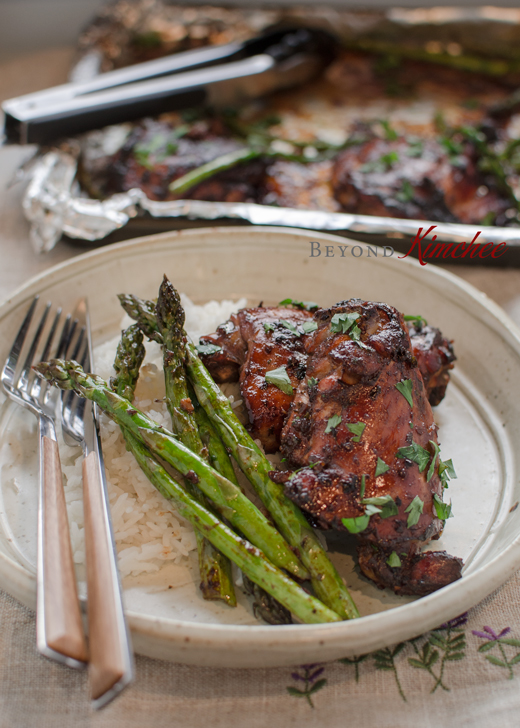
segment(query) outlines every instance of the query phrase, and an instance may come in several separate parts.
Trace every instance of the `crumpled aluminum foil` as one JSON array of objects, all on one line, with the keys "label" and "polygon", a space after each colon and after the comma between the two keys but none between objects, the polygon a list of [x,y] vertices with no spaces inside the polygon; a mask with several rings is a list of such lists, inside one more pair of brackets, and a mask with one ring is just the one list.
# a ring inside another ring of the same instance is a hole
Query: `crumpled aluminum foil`
[{"label": "crumpled aluminum foil", "polygon": [[246,203],[210,202],[196,200],[152,201],[138,188],[114,195],[102,201],[83,196],[76,181],[77,161],[73,155],[62,151],[49,151],[35,161],[31,169],[31,180],[26,190],[23,201],[24,212],[31,225],[31,241],[36,253],[49,252],[64,233],[71,237],[92,242],[103,238],[126,225],[131,218],[144,213],[156,218],[183,218],[193,220],[240,220],[257,225],[280,226],[334,232],[347,232],[399,238],[416,235],[419,228],[425,229],[434,224],[438,242],[469,242],[480,232],[478,243],[501,242],[520,246],[520,228],[484,227],[464,224],[427,222],[423,220],[410,220],[362,215],[304,210]]},{"label": "crumpled aluminum foil", "polygon": [[[23,201],[24,212],[31,225],[31,240],[36,253],[49,252],[63,234],[90,242],[100,240],[126,225],[131,218],[147,214],[155,217],[213,221],[234,219],[259,225],[276,225],[335,232],[347,232],[399,238],[416,234],[419,227],[430,224],[422,221],[284,208],[245,203],[221,203],[190,200],[159,202],[149,200],[139,188],[100,201],[90,198],[80,188],[76,180],[78,149],[53,149],[36,158],[25,177],[30,179]],[[387,9],[378,13],[326,7],[294,7],[284,11],[296,18],[306,17],[311,23],[331,28],[346,38],[365,37],[374,40],[414,38],[421,44],[426,39],[459,44],[471,53],[483,51],[491,56],[498,44],[515,49],[520,32],[520,10],[513,8],[459,8],[447,7]],[[480,230],[479,243],[505,241],[520,248],[520,229],[492,227],[479,229],[475,225],[435,223],[438,242],[459,242],[472,239]],[[74,80],[85,79],[97,74],[105,61],[102,43],[98,42],[98,18],[82,36],[80,59],[73,71]],[[145,17],[170,18],[171,6],[163,0],[131,0],[134,11],[132,22],[127,18],[123,37],[134,32],[133,21],[139,25]],[[251,15],[249,6],[245,11],[245,26],[255,21],[248,32],[256,32],[273,18],[262,11],[258,17]],[[190,16],[195,13],[211,25],[213,16],[204,5],[195,10],[190,5]],[[102,14],[110,35],[113,30],[110,11],[104,8]],[[100,143],[117,143],[117,139],[108,139],[105,134]],[[121,130],[113,126],[115,137],[121,136]],[[117,3],[111,7],[115,17],[119,7]],[[182,5],[174,11],[182,14]]]},{"label": "crumpled aluminum foil", "polygon": [[49,151],[35,161],[30,170],[31,179],[23,198],[23,206],[24,214],[31,224],[30,239],[36,253],[48,252],[53,248],[64,233],[72,237],[92,241],[102,239],[115,230],[125,225],[129,219],[137,214],[137,208],[130,194],[115,195],[103,202],[82,196],[76,180],[77,162],[73,155],[60,151]]}]

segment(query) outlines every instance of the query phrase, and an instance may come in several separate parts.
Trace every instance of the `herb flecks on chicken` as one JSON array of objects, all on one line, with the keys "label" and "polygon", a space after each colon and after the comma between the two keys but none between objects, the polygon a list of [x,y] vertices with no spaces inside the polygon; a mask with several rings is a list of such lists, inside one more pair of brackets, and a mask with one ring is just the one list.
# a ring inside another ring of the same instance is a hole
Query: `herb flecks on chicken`
[{"label": "herb flecks on chicken", "polygon": [[224,155],[236,152],[245,148],[244,141],[232,136],[222,121],[212,117],[186,124],[172,114],[170,118],[166,117],[159,120],[145,119],[134,126],[125,143],[109,160],[105,159],[102,169],[96,170],[87,164],[81,171],[82,182],[93,195],[103,197],[111,193],[141,188],[151,200],[168,200],[180,196],[191,199],[234,202],[258,201],[265,173],[265,162],[258,158],[210,177],[181,195],[170,194],[168,187],[174,181]]},{"label": "herb flecks on chicken", "polygon": [[[309,357],[306,376],[300,383],[282,434],[282,452],[294,472],[280,472],[274,477],[285,484],[285,493],[321,526],[358,533],[361,553],[360,566],[369,578],[400,593],[429,593],[460,577],[461,561],[443,553],[417,554],[419,547],[440,535],[444,524],[436,515],[434,496],[442,500],[443,485],[438,470],[437,430],[422,378],[413,355],[403,316],[390,306],[353,299],[315,313],[318,329],[305,338],[305,349]],[[403,579],[389,578],[387,559],[402,552],[405,565],[390,567],[390,574],[401,573]],[[386,554],[385,559],[366,558],[366,549],[373,547]]]},{"label": "herb flecks on chicken", "polygon": [[372,215],[479,224],[489,218],[506,224],[506,213],[512,203],[500,188],[495,174],[483,168],[480,162],[481,154],[476,145],[467,139],[455,146],[450,139],[430,140],[411,140],[397,136],[391,139],[373,138],[361,145],[344,150],[335,160],[332,182],[335,197],[345,211]]},{"label": "herb flecks on chicken", "polygon": [[[306,374],[308,354],[304,344],[314,325],[311,312],[304,308],[290,307],[261,307],[245,309],[233,314],[228,321],[220,325],[215,333],[201,337],[201,357],[216,382],[220,383],[240,381],[241,391],[248,413],[254,436],[260,440],[266,452],[273,452],[279,448],[281,431],[299,383]],[[408,322],[413,354],[417,360],[432,407],[440,403],[444,396],[455,357],[451,343],[439,330],[429,326],[419,318]],[[264,379],[267,373],[284,366],[294,393],[284,392]]]},{"label": "herb flecks on chicken", "polygon": [[[219,327],[215,334],[202,337],[201,343],[212,344],[220,347],[219,351],[202,357],[214,379],[219,382],[239,380],[241,391],[248,413],[253,437],[260,439],[266,452],[274,452],[279,446],[280,434],[295,392],[306,371],[307,356],[304,349],[305,326],[313,317],[309,311],[291,307],[259,307],[251,309],[243,309],[232,315],[229,321]],[[268,373],[284,369],[288,386],[285,391],[275,384]]]},{"label": "herb flecks on chicken", "polygon": [[388,587],[398,594],[420,596],[424,596],[439,588],[460,578],[461,560],[444,552],[409,553],[376,547],[370,542],[361,542],[358,548],[358,559],[362,573],[383,588]]}]

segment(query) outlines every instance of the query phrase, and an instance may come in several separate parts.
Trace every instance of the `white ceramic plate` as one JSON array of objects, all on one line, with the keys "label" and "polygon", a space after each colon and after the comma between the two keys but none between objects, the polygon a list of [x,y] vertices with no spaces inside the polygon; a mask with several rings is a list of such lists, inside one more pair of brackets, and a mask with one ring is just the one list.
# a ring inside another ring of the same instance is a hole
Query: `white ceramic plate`
[{"label": "white ceramic plate", "polygon": [[[345,577],[363,616],[360,620],[319,626],[295,625],[271,627],[258,624],[242,602],[236,610],[203,601],[197,591],[195,577],[180,587],[167,589],[171,573],[134,580],[125,591],[125,602],[136,651],[150,656],[195,664],[241,667],[270,666],[322,661],[363,653],[418,635],[460,614],[499,586],[520,566],[520,509],[513,508],[520,496],[518,441],[520,437],[520,335],[501,309],[465,282],[436,268],[382,254],[341,238],[313,232],[233,227],[174,232],[115,245],[79,257],[32,280],[0,307],[0,361],[4,360],[30,300],[37,293],[71,310],[79,294],[89,296],[95,342],[117,333],[122,314],[115,293],[132,292],[145,297],[155,297],[163,272],[196,302],[245,296],[252,302],[274,303],[289,296],[326,305],[351,297],[388,302],[404,312],[420,314],[454,340],[458,360],[446,399],[435,411],[444,458],[452,457],[459,477],[449,488],[455,517],[449,520],[442,539],[434,545],[466,560],[463,579],[418,601],[381,591],[358,573],[353,556],[353,544],[337,537],[330,542],[331,557]],[[5,403],[0,421],[0,585],[30,607],[35,603],[34,565],[36,510],[35,438],[27,440],[20,472],[13,487],[10,433],[26,415]],[[320,241],[322,255],[310,258],[311,241]]]}]

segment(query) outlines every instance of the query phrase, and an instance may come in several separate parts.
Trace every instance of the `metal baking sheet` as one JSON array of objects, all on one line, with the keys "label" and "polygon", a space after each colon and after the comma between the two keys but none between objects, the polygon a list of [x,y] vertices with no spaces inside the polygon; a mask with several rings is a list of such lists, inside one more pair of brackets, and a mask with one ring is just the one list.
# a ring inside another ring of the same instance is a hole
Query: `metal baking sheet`
[{"label": "metal baking sheet", "polygon": [[[246,203],[205,202],[196,200],[180,200],[161,202],[150,200],[139,188],[113,195],[103,200],[90,199],[79,186],[76,178],[78,151],[77,143],[48,151],[36,158],[29,173],[30,179],[24,199],[24,211],[31,224],[31,238],[36,251],[43,252],[51,249],[62,235],[79,240],[110,242],[115,239],[164,229],[233,221],[238,224],[277,225],[343,233],[362,240],[385,244],[398,251],[407,252],[419,228],[426,230],[430,223],[420,220],[410,220],[316,210],[305,210]],[[251,26],[250,32],[281,17],[301,18],[324,27],[333,25],[344,39],[370,44],[407,39],[411,52],[431,43],[441,44],[437,50],[462,55],[479,51],[483,56],[496,51],[498,38],[510,56],[508,63],[520,63],[520,54],[514,50],[520,40],[520,11],[489,9],[456,9],[396,10],[374,13],[364,13],[326,8],[310,9],[293,8],[282,10],[260,11],[255,24],[251,20],[253,11],[243,11]],[[520,265],[520,227],[505,228],[432,222],[439,243],[471,242],[479,232],[478,243],[507,243],[507,251],[498,259],[464,258],[459,262],[502,265]],[[75,78],[107,68],[108,50],[104,59],[91,39],[90,46],[83,35],[80,45],[82,51],[73,72]],[[97,66],[91,62],[96,51],[98,60]],[[242,34],[249,31],[238,25]],[[450,256],[449,263],[458,262]]]}]

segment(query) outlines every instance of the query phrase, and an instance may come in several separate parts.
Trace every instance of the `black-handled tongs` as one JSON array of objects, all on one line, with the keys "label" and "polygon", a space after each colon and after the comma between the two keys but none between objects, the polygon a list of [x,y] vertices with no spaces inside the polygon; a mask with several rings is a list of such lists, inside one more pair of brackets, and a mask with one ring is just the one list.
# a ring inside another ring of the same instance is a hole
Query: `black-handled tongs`
[{"label": "black-handled tongs", "polygon": [[86,82],[66,84],[43,91],[8,100],[2,106],[5,116],[4,136],[7,143],[47,143],[57,139],[108,125],[174,110],[201,105],[224,107],[239,104],[273,91],[297,85],[315,77],[333,57],[335,42],[329,35],[317,29],[292,28],[274,31],[242,43],[233,43],[180,53],[100,75]]}]

